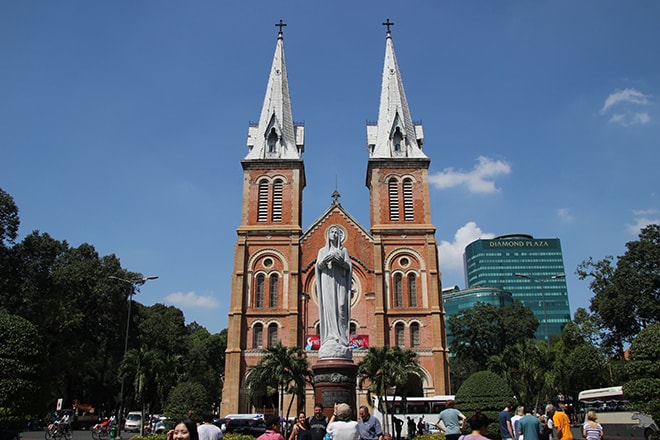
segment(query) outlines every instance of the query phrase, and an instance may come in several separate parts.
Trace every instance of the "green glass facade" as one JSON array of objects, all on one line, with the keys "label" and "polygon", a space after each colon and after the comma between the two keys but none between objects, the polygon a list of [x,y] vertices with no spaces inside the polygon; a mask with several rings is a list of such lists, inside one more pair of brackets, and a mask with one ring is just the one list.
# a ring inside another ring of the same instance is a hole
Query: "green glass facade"
[{"label": "green glass facade", "polygon": [[511,293],[514,300],[519,300],[526,306],[532,309],[540,324],[535,335],[538,341],[561,334],[562,327],[570,320],[570,312],[566,282],[563,276],[565,274],[560,239],[535,238],[531,235],[515,234],[499,236],[493,239],[480,239],[469,244],[465,249],[464,258],[467,288],[493,286]]},{"label": "green glass facade", "polygon": [[502,307],[513,303],[513,297],[510,293],[498,288],[492,287],[479,287],[447,292],[443,292],[443,301],[445,312],[447,341],[449,346],[452,339],[448,323],[450,317],[473,307],[478,302],[489,304],[498,307]]}]

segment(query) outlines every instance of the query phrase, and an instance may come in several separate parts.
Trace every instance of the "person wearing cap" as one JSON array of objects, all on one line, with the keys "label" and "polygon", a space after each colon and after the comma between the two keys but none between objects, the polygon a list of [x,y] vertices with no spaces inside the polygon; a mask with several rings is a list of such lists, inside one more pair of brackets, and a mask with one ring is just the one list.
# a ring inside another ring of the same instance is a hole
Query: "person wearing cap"
[{"label": "person wearing cap", "polygon": [[335,405],[335,411],[331,420],[326,429],[327,434],[332,437],[333,440],[359,440],[360,436],[358,428],[358,422],[351,420],[352,409],[348,404],[344,403]]},{"label": "person wearing cap", "polygon": [[370,415],[369,410],[367,406],[360,406],[359,411],[359,415],[358,428],[361,440],[383,440],[383,433],[380,421],[374,417]]},{"label": "person wearing cap", "polygon": [[258,440],[285,440],[281,432],[281,423],[279,415],[270,415],[265,420],[265,424],[267,428],[265,432],[256,439]]}]

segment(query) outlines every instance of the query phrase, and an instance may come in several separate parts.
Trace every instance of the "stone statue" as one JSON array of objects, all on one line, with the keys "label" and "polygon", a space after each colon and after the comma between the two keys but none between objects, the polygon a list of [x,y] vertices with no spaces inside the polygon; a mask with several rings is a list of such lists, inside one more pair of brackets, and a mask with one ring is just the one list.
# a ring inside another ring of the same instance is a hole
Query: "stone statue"
[{"label": "stone statue", "polygon": [[327,229],[327,244],[319,250],[315,268],[317,294],[319,307],[320,329],[320,338],[321,344],[318,354],[319,359],[339,358],[352,360],[352,353],[349,346],[349,328],[351,303],[352,265],[348,252],[341,244],[341,232],[339,226],[333,225]]}]

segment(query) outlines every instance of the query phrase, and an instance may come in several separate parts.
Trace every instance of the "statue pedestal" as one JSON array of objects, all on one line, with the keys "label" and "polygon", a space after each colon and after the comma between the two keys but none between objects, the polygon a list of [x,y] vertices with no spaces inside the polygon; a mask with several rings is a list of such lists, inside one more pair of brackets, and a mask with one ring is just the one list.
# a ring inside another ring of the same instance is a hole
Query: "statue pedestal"
[{"label": "statue pedestal", "polygon": [[338,402],[349,404],[353,412],[351,418],[352,420],[356,420],[357,416],[356,399],[356,381],[357,365],[350,359],[329,358],[331,359],[320,359],[312,368],[314,373],[315,393],[315,402],[323,403],[324,411],[324,415],[328,417],[332,417],[334,409],[334,404]]}]

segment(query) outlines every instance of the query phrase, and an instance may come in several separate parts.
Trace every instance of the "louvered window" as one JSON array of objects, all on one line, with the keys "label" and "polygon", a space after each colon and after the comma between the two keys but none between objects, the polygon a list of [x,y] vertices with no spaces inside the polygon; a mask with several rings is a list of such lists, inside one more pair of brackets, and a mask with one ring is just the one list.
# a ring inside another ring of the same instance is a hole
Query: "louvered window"
[{"label": "louvered window", "polygon": [[403,307],[403,285],[402,274],[398,273],[394,275],[394,302],[395,307]]},{"label": "louvered window", "polygon": [[403,323],[398,322],[395,326],[395,344],[397,347],[404,348],[405,346],[405,342],[404,327]]},{"label": "louvered window", "polygon": [[418,323],[412,323],[410,326],[411,347],[419,347],[420,345],[420,327]]},{"label": "louvered window", "polygon": [[409,273],[407,279],[408,277],[408,301],[409,307],[417,307],[417,303],[416,280],[416,275],[413,273]]},{"label": "louvered window", "polygon": [[282,222],[282,180],[279,179],[274,181],[273,188],[272,218],[273,222]]},{"label": "louvered window", "polygon": [[404,211],[404,221],[413,221],[414,219],[413,191],[412,184],[412,180],[408,178],[403,180],[403,189]]},{"label": "louvered window", "polygon": [[259,181],[258,192],[258,222],[268,222],[268,199],[269,185],[266,180]]},{"label": "louvered window", "polygon": [[269,282],[269,307],[274,308],[278,307],[278,284],[279,276],[276,274],[271,274]]},{"label": "louvered window", "polygon": [[268,326],[268,347],[271,348],[275,346],[278,340],[278,328],[277,324],[273,323]]},{"label": "louvered window", "polygon": [[389,199],[390,221],[399,221],[400,216],[399,213],[399,198],[398,183],[396,179],[393,178],[388,181]]},{"label": "louvered window", "polygon": [[255,295],[255,307],[260,308],[264,308],[264,298],[265,278],[265,274],[258,274],[256,278]]},{"label": "louvered window", "polygon": [[261,324],[256,324],[253,328],[253,348],[255,349],[259,349],[263,348],[263,325]]}]

